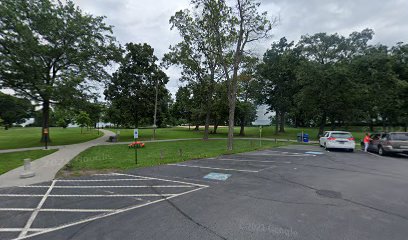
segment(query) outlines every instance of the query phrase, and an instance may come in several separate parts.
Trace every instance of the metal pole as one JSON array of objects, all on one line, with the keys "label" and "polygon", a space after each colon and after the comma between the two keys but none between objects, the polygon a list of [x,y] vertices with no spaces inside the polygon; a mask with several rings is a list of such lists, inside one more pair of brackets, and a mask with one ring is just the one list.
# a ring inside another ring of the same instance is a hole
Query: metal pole
[{"label": "metal pole", "polygon": [[262,147],[262,126],[259,127],[260,135],[260,147]]},{"label": "metal pole", "polygon": [[136,146],[134,147],[135,151],[135,163],[137,166],[138,160],[137,147]]},{"label": "metal pole", "polygon": [[158,84],[159,80],[157,78],[156,82],[156,86],[155,101],[154,116],[153,133],[153,140],[155,140],[156,130],[156,126],[157,128],[156,124],[157,116],[157,110],[158,94]]}]

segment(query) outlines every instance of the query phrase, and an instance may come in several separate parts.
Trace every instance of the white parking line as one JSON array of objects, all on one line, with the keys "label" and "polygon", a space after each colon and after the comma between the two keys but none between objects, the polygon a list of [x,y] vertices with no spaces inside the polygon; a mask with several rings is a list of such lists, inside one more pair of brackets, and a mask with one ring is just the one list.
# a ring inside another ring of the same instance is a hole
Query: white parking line
[{"label": "white parking line", "polygon": [[136,209],[156,203],[157,203],[180,196],[200,190],[209,186],[201,185],[204,187],[194,189],[189,191],[177,194],[173,196],[167,198],[161,199],[143,204],[120,209],[110,213],[106,213],[93,217],[76,222],[66,224],[53,228],[26,236],[22,237],[18,237],[16,240],[24,239],[47,233],[52,232],[80,224],[85,223],[110,216],[125,212]]},{"label": "white parking line", "polygon": [[[99,195],[101,194],[96,195],[88,194],[90,195],[74,194],[50,194],[46,196],[49,197],[93,197],[91,198],[98,197],[150,197],[173,196],[177,194],[123,194]],[[0,194],[0,197],[44,197],[44,195],[38,194]]]},{"label": "white parking line", "polygon": [[107,182],[124,181],[145,181],[150,180],[152,179],[142,178],[134,178],[136,179],[131,178],[133,179],[92,179],[83,180],[79,179],[77,180],[71,179],[73,180],[69,179],[70,180],[66,179],[56,180],[54,181],[61,182]]},{"label": "white parking line", "polygon": [[27,235],[28,229],[32,227],[31,226],[33,222],[37,216],[39,212],[39,211],[52,190],[53,186],[55,185],[55,181],[52,181],[52,182],[47,191],[43,196],[43,197],[39,203],[36,208],[31,215],[26,224],[23,230],[20,232],[19,237],[23,237]]},{"label": "white parking line", "polygon": [[[194,186],[188,185],[139,185],[141,186],[137,185],[117,186],[97,186],[99,185],[91,186],[77,186],[74,185],[70,186],[55,186],[53,187],[54,189],[59,188],[59,189],[64,188],[190,188]],[[47,186],[36,185],[34,186],[23,186],[20,188],[46,188],[50,186]]]},{"label": "white parking line", "polygon": [[213,158],[216,160],[224,161],[228,161],[245,162],[252,162],[257,163],[255,162],[264,163],[280,163],[291,164],[291,162],[287,161],[281,161],[265,160],[248,160],[234,159],[218,158],[220,159]]},{"label": "white parking line", "polygon": [[[36,208],[0,208],[0,212],[32,212],[24,228],[0,228],[0,232],[20,232],[18,239],[25,239],[30,237],[39,235],[44,233],[56,231],[64,228],[106,217],[123,212],[128,211],[149,205],[206,188],[208,185],[192,183],[149,177],[145,177],[129,174],[111,173],[113,174],[100,174],[96,176],[124,176],[127,178],[109,179],[70,179],[54,180],[49,186],[45,185],[22,186],[21,188],[49,188],[45,194],[0,194],[0,197],[39,197],[41,199]],[[134,204],[124,208],[114,209],[76,209],[54,208],[42,208],[46,200],[50,198],[78,198],[84,198],[88,197],[93,198],[106,198],[129,197],[160,197],[158,200],[150,201],[138,205]],[[141,188],[155,188],[174,189],[179,188],[192,190],[179,193],[148,194],[116,194],[112,192],[112,194],[52,194],[51,193],[54,188],[67,189],[89,189],[100,188],[104,189],[113,188]],[[67,212],[90,213],[96,213],[97,215],[77,222],[73,222],[50,228],[31,228],[39,212]],[[141,181],[160,181],[167,182],[171,185],[165,185],[161,184],[155,185],[133,185],[117,186],[113,185],[95,186],[90,185],[78,186],[57,186],[57,182],[76,182],[80,183],[95,182]]]},{"label": "white parking line", "polygon": [[134,177],[145,178],[147,180],[157,180],[167,182],[179,183],[184,184],[200,187],[208,187],[208,185],[204,185],[195,183],[191,183],[175,180],[171,180],[156,178],[151,177],[137,176],[130,174],[115,173],[115,175],[120,175]]},{"label": "white parking line", "polygon": [[[112,212],[116,210],[114,209],[53,209],[49,208],[51,209],[41,209],[38,211],[43,212]],[[0,211],[25,211],[30,212],[35,210],[35,208],[0,208]]]},{"label": "white parking line", "polygon": [[[20,232],[24,229],[22,228],[0,228],[0,232]],[[30,228],[29,231],[38,232],[42,231],[49,230],[49,228]]]},{"label": "white parking line", "polygon": [[166,165],[175,166],[183,167],[198,168],[206,169],[221,170],[230,171],[247,172],[256,173],[260,171],[258,170],[249,170],[235,169],[227,168],[209,167],[193,165],[175,164],[168,164]]}]

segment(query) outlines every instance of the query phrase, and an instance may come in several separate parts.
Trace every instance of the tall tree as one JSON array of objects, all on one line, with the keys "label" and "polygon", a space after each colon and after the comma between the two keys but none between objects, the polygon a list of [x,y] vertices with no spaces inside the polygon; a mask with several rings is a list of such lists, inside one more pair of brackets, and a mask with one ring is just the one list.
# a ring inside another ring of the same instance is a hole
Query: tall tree
[{"label": "tall tree", "polygon": [[164,56],[164,60],[169,63],[180,65],[183,70],[181,80],[187,82],[189,86],[195,89],[194,94],[195,98],[198,102],[198,106],[193,110],[202,113],[205,117],[205,127],[203,139],[208,139],[210,120],[216,81],[217,81],[220,70],[216,54],[216,47],[212,41],[212,33],[207,24],[207,19],[204,18],[203,8],[195,8],[193,12],[187,9],[176,12],[170,19],[171,29],[176,28],[182,38],[181,42],[174,46],[170,47],[170,52]]},{"label": "tall tree", "polygon": [[150,119],[151,124],[153,121],[156,87],[158,88],[158,99],[163,100],[168,95],[168,91],[165,86],[169,79],[156,63],[158,59],[154,54],[154,49],[148,44],[142,44],[126,43],[126,52],[121,61],[118,69],[113,75],[112,81],[107,84],[105,91],[106,99],[110,101],[112,105],[118,109],[121,116],[120,123],[137,128],[143,119]]},{"label": "tall tree", "polygon": [[286,38],[282,37],[278,42],[274,42],[269,49],[265,52],[262,63],[258,67],[258,80],[259,89],[258,100],[260,103],[268,105],[270,111],[274,111],[276,120],[276,131],[277,133],[280,126],[280,132],[284,132],[284,127],[287,114],[293,109],[295,104],[293,96],[299,91],[298,81],[296,76],[301,60],[298,49],[294,48],[294,42],[288,42]]},{"label": "tall tree", "polygon": [[318,33],[311,36],[309,35],[302,36],[297,46],[301,49],[303,56],[309,61],[303,63],[300,68],[298,74],[299,81],[302,89],[297,96],[297,102],[312,115],[317,116],[315,120],[319,122],[319,136],[323,133],[328,118],[331,118],[333,123],[337,114],[339,104],[343,106],[348,103],[342,100],[348,100],[352,97],[347,94],[347,90],[356,89],[342,64],[350,62],[353,57],[363,54],[367,46],[367,42],[373,37],[373,30],[367,29],[359,33],[355,32],[351,34],[347,38],[336,33],[329,35],[325,33]]},{"label": "tall tree", "polygon": [[[89,89],[89,81],[99,81],[105,79],[109,76],[104,67],[108,65],[110,60],[116,53],[115,41],[113,36],[111,26],[104,24],[104,17],[97,17],[84,13],[69,0],[63,1],[40,0],[36,1],[25,1],[3,0],[0,4],[0,86],[13,89],[16,93],[42,105],[42,128],[48,128],[51,104],[58,104],[82,94]],[[46,139],[42,134],[42,140]]]},{"label": "tall tree", "polygon": [[0,117],[3,121],[3,124],[6,131],[10,127],[15,123],[23,123],[25,119],[31,117],[33,113],[34,109],[29,100],[19,98],[0,92]]},{"label": "tall tree", "polygon": [[267,12],[259,12],[260,3],[253,0],[236,0],[234,6],[231,7],[226,4],[226,1],[208,0],[195,0],[196,5],[203,8],[204,17],[209,28],[212,32],[213,42],[217,47],[217,57],[223,69],[228,88],[227,90],[229,109],[228,132],[227,150],[233,150],[233,139],[235,119],[235,111],[238,87],[238,78],[241,64],[247,48],[250,43],[255,42],[268,37],[273,25],[278,20],[269,18]]}]

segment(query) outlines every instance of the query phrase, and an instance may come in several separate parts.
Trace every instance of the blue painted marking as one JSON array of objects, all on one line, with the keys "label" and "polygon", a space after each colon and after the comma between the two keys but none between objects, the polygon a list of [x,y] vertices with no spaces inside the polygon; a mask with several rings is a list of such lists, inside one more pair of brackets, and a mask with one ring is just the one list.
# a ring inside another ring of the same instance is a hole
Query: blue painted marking
[{"label": "blue painted marking", "polygon": [[214,172],[207,174],[207,175],[203,177],[207,179],[217,180],[224,181],[228,179],[231,175],[231,174],[215,173]]},{"label": "blue painted marking", "polygon": [[320,155],[324,153],[320,152],[304,152],[307,154],[311,154]]}]

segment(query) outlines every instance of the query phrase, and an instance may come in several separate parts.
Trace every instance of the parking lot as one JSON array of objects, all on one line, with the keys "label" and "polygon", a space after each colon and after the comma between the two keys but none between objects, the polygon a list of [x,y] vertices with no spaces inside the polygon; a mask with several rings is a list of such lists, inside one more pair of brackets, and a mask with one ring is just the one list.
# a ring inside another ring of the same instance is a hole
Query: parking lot
[{"label": "parking lot", "polygon": [[124,173],[116,173],[58,180],[26,187],[0,189],[0,239],[194,239],[395,239],[405,239],[408,234],[408,160],[405,156],[393,157],[382,157],[358,151],[354,153],[337,151],[328,152],[314,146],[294,146],[190,161],[134,170]]}]

